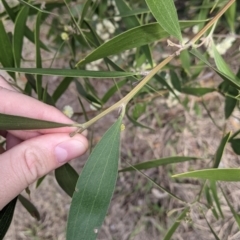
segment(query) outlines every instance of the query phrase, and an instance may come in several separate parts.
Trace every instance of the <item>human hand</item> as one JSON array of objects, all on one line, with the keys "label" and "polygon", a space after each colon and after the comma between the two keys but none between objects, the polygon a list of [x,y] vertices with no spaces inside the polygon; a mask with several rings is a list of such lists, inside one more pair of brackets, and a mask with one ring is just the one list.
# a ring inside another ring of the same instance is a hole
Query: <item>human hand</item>
[{"label": "human hand", "polygon": [[[78,134],[71,138],[69,137],[69,133],[75,130],[69,127],[62,128],[41,130],[22,130],[0,131],[0,135],[6,137],[6,149],[5,153],[0,147],[0,210],[9,202],[23,191],[27,187],[39,178],[64,164],[72,159],[84,154],[88,147],[88,142],[84,135]],[[38,119],[64,123],[72,123],[74,122],[65,116],[65,115],[55,108],[30,97],[17,92],[0,76],[0,113],[15,115]]]}]

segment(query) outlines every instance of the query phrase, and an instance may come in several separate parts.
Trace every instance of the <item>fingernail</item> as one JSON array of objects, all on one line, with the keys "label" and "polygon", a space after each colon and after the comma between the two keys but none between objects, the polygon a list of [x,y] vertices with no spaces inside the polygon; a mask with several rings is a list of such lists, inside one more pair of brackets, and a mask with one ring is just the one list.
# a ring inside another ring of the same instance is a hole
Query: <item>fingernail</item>
[{"label": "fingernail", "polygon": [[62,164],[81,155],[87,150],[85,145],[81,142],[76,140],[68,140],[70,141],[66,141],[59,144],[55,147],[55,155],[58,162]]}]

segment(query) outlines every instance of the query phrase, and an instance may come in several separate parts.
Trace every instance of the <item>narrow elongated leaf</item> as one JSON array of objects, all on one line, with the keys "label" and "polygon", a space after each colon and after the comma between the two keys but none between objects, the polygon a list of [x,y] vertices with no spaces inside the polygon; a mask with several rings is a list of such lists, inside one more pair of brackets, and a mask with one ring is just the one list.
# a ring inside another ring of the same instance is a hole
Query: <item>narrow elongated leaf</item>
[{"label": "narrow elongated leaf", "polygon": [[228,198],[222,189],[221,187],[221,190],[226,201],[235,219],[238,225],[239,230],[240,228],[240,217],[233,207],[228,199]]},{"label": "narrow elongated leaf", "polygon": [[67,124],[54,122],[41,120],[19,116],[4,114],[0,113],[0,130],[23,130],[40,129],[57,128],[61,127],[72,126],[72,124]]},{"label": "narrow elongated leaf", "polygon": [[46,11],[41,8],[41,5],[35,6],[37,5],[33,5],[28,2],[23,0],[19,0],[20,4],[21,2],[22,4],[27,6],[37,11],[37,13],[45,13],[49,15],[52,14],[50,15],[54,15],[58,17],[60,16],[52,12]]},{"label": "narrow elongated leaf", "polygon": [[216,183],[215,181],[210,181],[210,187],[214,201],[215,201],[217,208],[223,220],[224,217],[221,207],[220,201],[219,200],[217,188]]},{"label": "narrow elongated leaf", "polygon": [[82,26],[83,21],[89,11],[91,3],[92,3],[92,0],[86,0],[84,4],[83,9],[81,15],[80,22],[80,26]]},{"label": "narrow elongated leaf", "polygon": [[[147,8],[140,8],[138,9],[132,9],[123,13],[113,16],[114,17],[121,17],[123,18],[132,16],[139,15],[147,13],[148,13],[151,11]],[[117,2],[116,0],[116,4],[117,6]]]},{"label": "narrow elongated leaf", "polygon": [[83,70],[63,69],[48,69],[44,68],[40,69],[36,68],[2,68],[2,70],[13,72],[25,73],[29,74],[44,75],[56,76],[73,77],[81,77],[100,78],[111,78],[124,77],[136,75],[136,73],[132,72],[120,72],[114,71],[110,72],[104,71],[91,71]]},{"label": "narrow elongated leaf", "polygon": [[180,92],[181,92],[181,82],[178,76],[175,71],[171,70],[170,69],[170,74],[172,86],[177,90]]},{"label": "narrow elongated leaf", "polygon": [[234,87],[230,85],[227,81],[223,81],[218,87],[220,91],[224,94],[225,94],[225,104],[224,108],[225,118],[228,119],[232,114],[238,101],[238,90]]},{"label": "narrow elongated leaf", "polygon": [[181,50],[180,57],[182,66],[187,74],[190,75],[191,73],[190,74],[191,66],[191,60],[190,55],[188,50],[183,50],[182,52]]},{"label": "narrow elongated leaf", "polygon": [[148,129],[152,131],[154,131],[154,129],[150,128],[150,127],[143,124],[137,121],[129,114],[129,109],[131,108],[127,107],[126,111],[126,115],[130,121],[131,122],[135,125],[133,126],[138,126],[139,127]]},{"label": "narrow elongated leaf", "polygon": [[[26,86],[29,94],[31,97],[31,95],[29,91],[33,90],[32,89],[37,93],[36,81],[34,77],[32,76],[34,75],[29,74],[25,74],[26,80],[27,78],[27,82]],[[48,92],[46,92],[46,103],[50,105],[55,106],[54,101],[50,95],[49,96]],[[44,92],[45,91],[43,87],[42,86],[42,90],[40,91]]]},{"label": "narrow elongated leaf", "polygon": [[161,26],[166,31],[171,35],[176,37],[181,43],[182,41],[182,37],[179,23],[176,9],[173,0],[145,0],[151,12],[157,21]]},{"label": "narrow elongated leaf", "polygon": [[97,145],[93,150],[82,171],[78,180],[75,193],[74,193],[68,219],[67,232],[67,240],[91,240],[96,239],[98,231],[101,226],[107,211],[114,190],[117,177],[117,173],[119,156],[120,136],[122,117],[120,117],[108,130]]},{"label": "narrow elongated leaf", "polygon": [[[42,68],[42,64],[40,48],[40,30],[41,18],[42,14],[40,11],[37,16],[35,27],[35,31],[34,34],[35,38],[36,56],[36,68]],[[37,75],[36,78],[36,87],[39,101],[40,100],[42,100],[42,77],[41,75]]]},{"label": "narrow elongated leaf", "polygon": [[185,201],[181,199],[171,192],[165,188],[160,185],[155,181],[149,177],[141,171],[138,170],[131,165],[132,169],[133,168],[137,171],[143,176],[151,182],[160,189],[168,194],[172,197],[182,202],[182,203],[186,203]]},{"label": "narrow elongated leaf", "polygon": [[[9,7],[9,6],[5,0],[2,0],[3,6],[4,4],[4,9],[5,9],[8,15],[12,21],[14,23],[16,19],[16,14],[13,10],[13,9]],[[25,30],[25,32],[24,33],[27,39],[28,38],[33,44],[34,42],[34,34],[26,25]],[[41,48],[47,51],[49,51],[49,50],[44,43],[40,41],[40,44]]]},{"label": "narrow elongated leaf", "polygon": [[216,89],[212,88],[200,88],[202,87],[197,88],[185,87],[186,88],[181,88],[181,92],[187,94],[196,96],[200,97],[206,95],[204,94],[210,93],[216,91]]},{"label": "narrow elongated leaf", "polygon": [[149,161],[140,163],[132,166],[135,168],[130,167],[119,170],[119,172],[133,171],[136,169],[140,170],[144,169],[148,169],[164,165],[178,163],[193,160],[199,159],[198,157],[194,157],[174,156],[176,157],[171,157],[159,159]]},{"label": "narrow elongated leaf", "polygon": [[55,90],[52,96],[52,98],[56,104],[57,101],[62,95],[66,90],[72,81],[74,79],[70,77],[65,77],[67,78],[64,78]]},{"label": "narrow elongated leaf", "polygon": [[240,139],[239,138],[237,139],[233,139],[231,140],[231,144],[232,148],[237,155],[240,155]]},{"label": "narrow elongated leaf", "polygon": [[[128,29],[136,27],[141,25],[139,20],[137,16],[130,16],[122,19],[123,21],[126,25]],[[132,11],[132,10],[128,4],[123,0],[119,0],[115,2],[120,14],[122,14],[126,12]],[[142,46],[141,49],[143,51],[151,66],[153,67],[153,62],[151,54],[151,51],[149,45],[144,45],[146,46]]]},{"label": "narrow elongated leaf", "polygon": [[231,133],[230,131],[227,135],[226,133],[226,136],[223,137],[217,150],[215,154],[213,168],[218,168],[219,165],[224,151],[225,147],[229,140]]},{"label": "narrow elongated leaf", "polygon": [[220,239],[215,232],[208,221],[205,215],[204,216],[204,217],[206,221],[208,226],[209,226],[210,230],[214,236],[216,240],[220,240]]},{"label": "narrow elongated leaf", "polygon": [[21,57],[23,44],[24,30],[25,32],[27,17],[28,17],[29,7],[25,6],[20,10],[16,19],[15,24],[13,39],[13,49],[15,64],[16,67],[20,67]]},{"label": "narrow elongated leaf", "polygon": [[20,195],[19,194],[18,198],[21,203],[25,209],[29,212],[31,216],[35,218],[39,221],[40,219],[40,215],[36,207],[27,199],[24,196]]},{"label": "narrow elongated leaf", "polygon": [[181,222],[186,216],[189,211],[189,208],[188,207],[184,209],[184,210],[178,217],[175,221],[173,225],[171,226],[166,234],[163,239],[164,240],[171,240],[173,235],[181,223]]},{"label": "narrow elongated leaf", "polygon": [[193,49],[189,52],[198,58],[202,61],[213,70],[222,78],[225,80],[234,87],[237,87],[235,88],[240,89],[240,81],[236,78],[238,77],[235,77],[233,78],[228,75],[227,75],[224,73],[213,67],[206,59],[197,49]]},{"label": "narrow elongated leaf", "polygon": [[215,45],[213,45],[213,49],[214,57],[215,62],[218,69],[218,70],[222,72],[228,76],[233,79],[235,79],[236,76],[235,75],[219,53]]},{"label": "narrow elongated leaf", "polygon": [[127,79],[124,79],[118,82],[112,87],[108,90],[102,98],[101,100],[104,105],[114,94],[115,93],[123,86],[127,83]]},{"label": "narrow elongated leaf", "polygon": [[236,32],[235,31],[235,28],[234,27],[236,15],[237,5],[237,1],[233,3],[229,9],[225,12],[225,16],[230,27],[232,33]]},{"label": "narrow elongated leaf", "polygon": [[238,101],[236,99],[226,96],[225,99],[225,104],[224,108],[225,118],[228,119],[232,114],[236,106]]},{"label": "narrow elongated leaf", "polygon": [[[140,25],[140,21],[138,19],[134,14],[133,16],[129,16],[124,18],[123,21],[126,25],[127,28],[130,29],[128,28],[133,28]],[[131,12],[132,10],[128,4],[123,0],[118,0],[120,1],[116,1],[116,5],[120,14],[120,15],[125,13],[126,12]]]},{"label": "narrow elongated leaf", "polygon": [[218,181],[240,181],[240,169],[236,169],[232,168],[233,169],[210,169],[198,170],[184,173],[178,174],[171,176],[174,178],[193,178],[206,179]]},{"label": "narrow elongated leaf", "polygon": [[2,0],[2,3],[6,12],[11,20],[14,22],[15,22],[16,14],[10,6],[9,8],[9,6],[6,1],[7,0]]},{"label": "narrow elongated leaf", "polygon": [[169,91],[173,93],[177,100],[180,102],[180,101],[179,97],[178,97],[173,89],[163,77],[159,75],[155,75],[154,77],[157,81],[161,83],[161,85],[165,86]]},{"label": "narrow elongated leaf", "polygon": [[215,206],[214,208],[212,197],[210,193],[210,189],[207,185],[205,188],[205,192],[206,198],[208,204],[208,208],[211,209],[212,212],[216,219],[217,221],[219,218],[218,213],[216,211]]},{"label": "narrow elongated leaf", "polygon": [[60,187],[71,197],[73,195],[78,178],[79,177],[78,174],[71,165],[67,163],[67,164],[64,165],[55,170],[55,177]]},{"label": "narrow elongated leaf", "polygon": [[0,57],[0,61],[4,67],[13,67],[14,65],[14,61],[12,49],[11,43],[9,38],[5,30],[2,20],[0,20],[0,53],[1,51]]},{"label": "narrow elongated leaf", "polygon": [[[152,23],[141,26],[133,28],[123,33],[118,35],[100,46],[83,59],[78,62],[77,65],[82,65],[102,58],[122,52],[126,50],[142,46],[153,42],[169,36],[169,34],[157,23]],[[195,24],[194,22],[180,22],[181,28],[189,27]]]},{"label": "narrow elongated leaf", "polygon": [[92,95],[86,92],[85,88],[84,88],[80,82],[76,80],[75,82],[78,93],[82,96],[89,102],[98,108],[101,108],[102,104],[100,100],[97,97],[97,96]]},{"label": "narrow elongated leaf", "polygon": [[17,200],[17,198],[15,198],[3,208],[0,212],[0,239],[3,239],[11,223],[14,212],[15,207]]}]

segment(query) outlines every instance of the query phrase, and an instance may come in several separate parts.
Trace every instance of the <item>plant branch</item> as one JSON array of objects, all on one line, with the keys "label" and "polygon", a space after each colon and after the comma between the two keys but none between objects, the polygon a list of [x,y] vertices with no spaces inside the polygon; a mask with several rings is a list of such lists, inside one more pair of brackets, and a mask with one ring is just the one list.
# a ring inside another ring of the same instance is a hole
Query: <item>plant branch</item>
[{"label": "plant branch", "polygon": [[227,10],[235,1],[236,0],[230,0],[219,12],[216,16],[193,37],[188,43],[181,47],[171,55],[169,56],[165,59],[149,72],[149,73],[135,88],[124,97],[116,103],[107,109],[102,112],[98,115],[90,120],[82,124],[78,124],[79,130],[80,132],[84,131],[87,128],[93,124],[104,116],[122,106],[122,105],[126,106],[131,99],[136,95],[139,90],[147,84],[150,79],[166,65],[175,57],[179,55],[181,51],[194,46],[194,44],[205,34],[208,29],[212,27]]}]

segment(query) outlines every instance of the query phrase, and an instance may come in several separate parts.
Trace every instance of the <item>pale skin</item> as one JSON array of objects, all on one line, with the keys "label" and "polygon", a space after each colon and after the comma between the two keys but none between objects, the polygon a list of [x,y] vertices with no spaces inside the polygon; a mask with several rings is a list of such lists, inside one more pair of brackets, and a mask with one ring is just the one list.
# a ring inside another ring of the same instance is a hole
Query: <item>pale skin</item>
[{"label": "pale skin", "polygon": [[[88,147],[88,142],[86,138],[83,134],[77,134],[73,137],[69,137],[69,133],[74,131],[74,129],[69,127],[62,128],[41,130],[24,130],[4,131],[0,130],[0,135],[6,137],[6,149],[0,148],[0,210],[25,189],[39,178],[45,175],[51,171],[61,166],[72,159],[73,159],[84,154]],[[4,78],[0,76],[0,113],[23,116],[33,118],[65,123],[73,123],[73,121],[67,117],[57,109],[16,91],[6,82]]]}]

